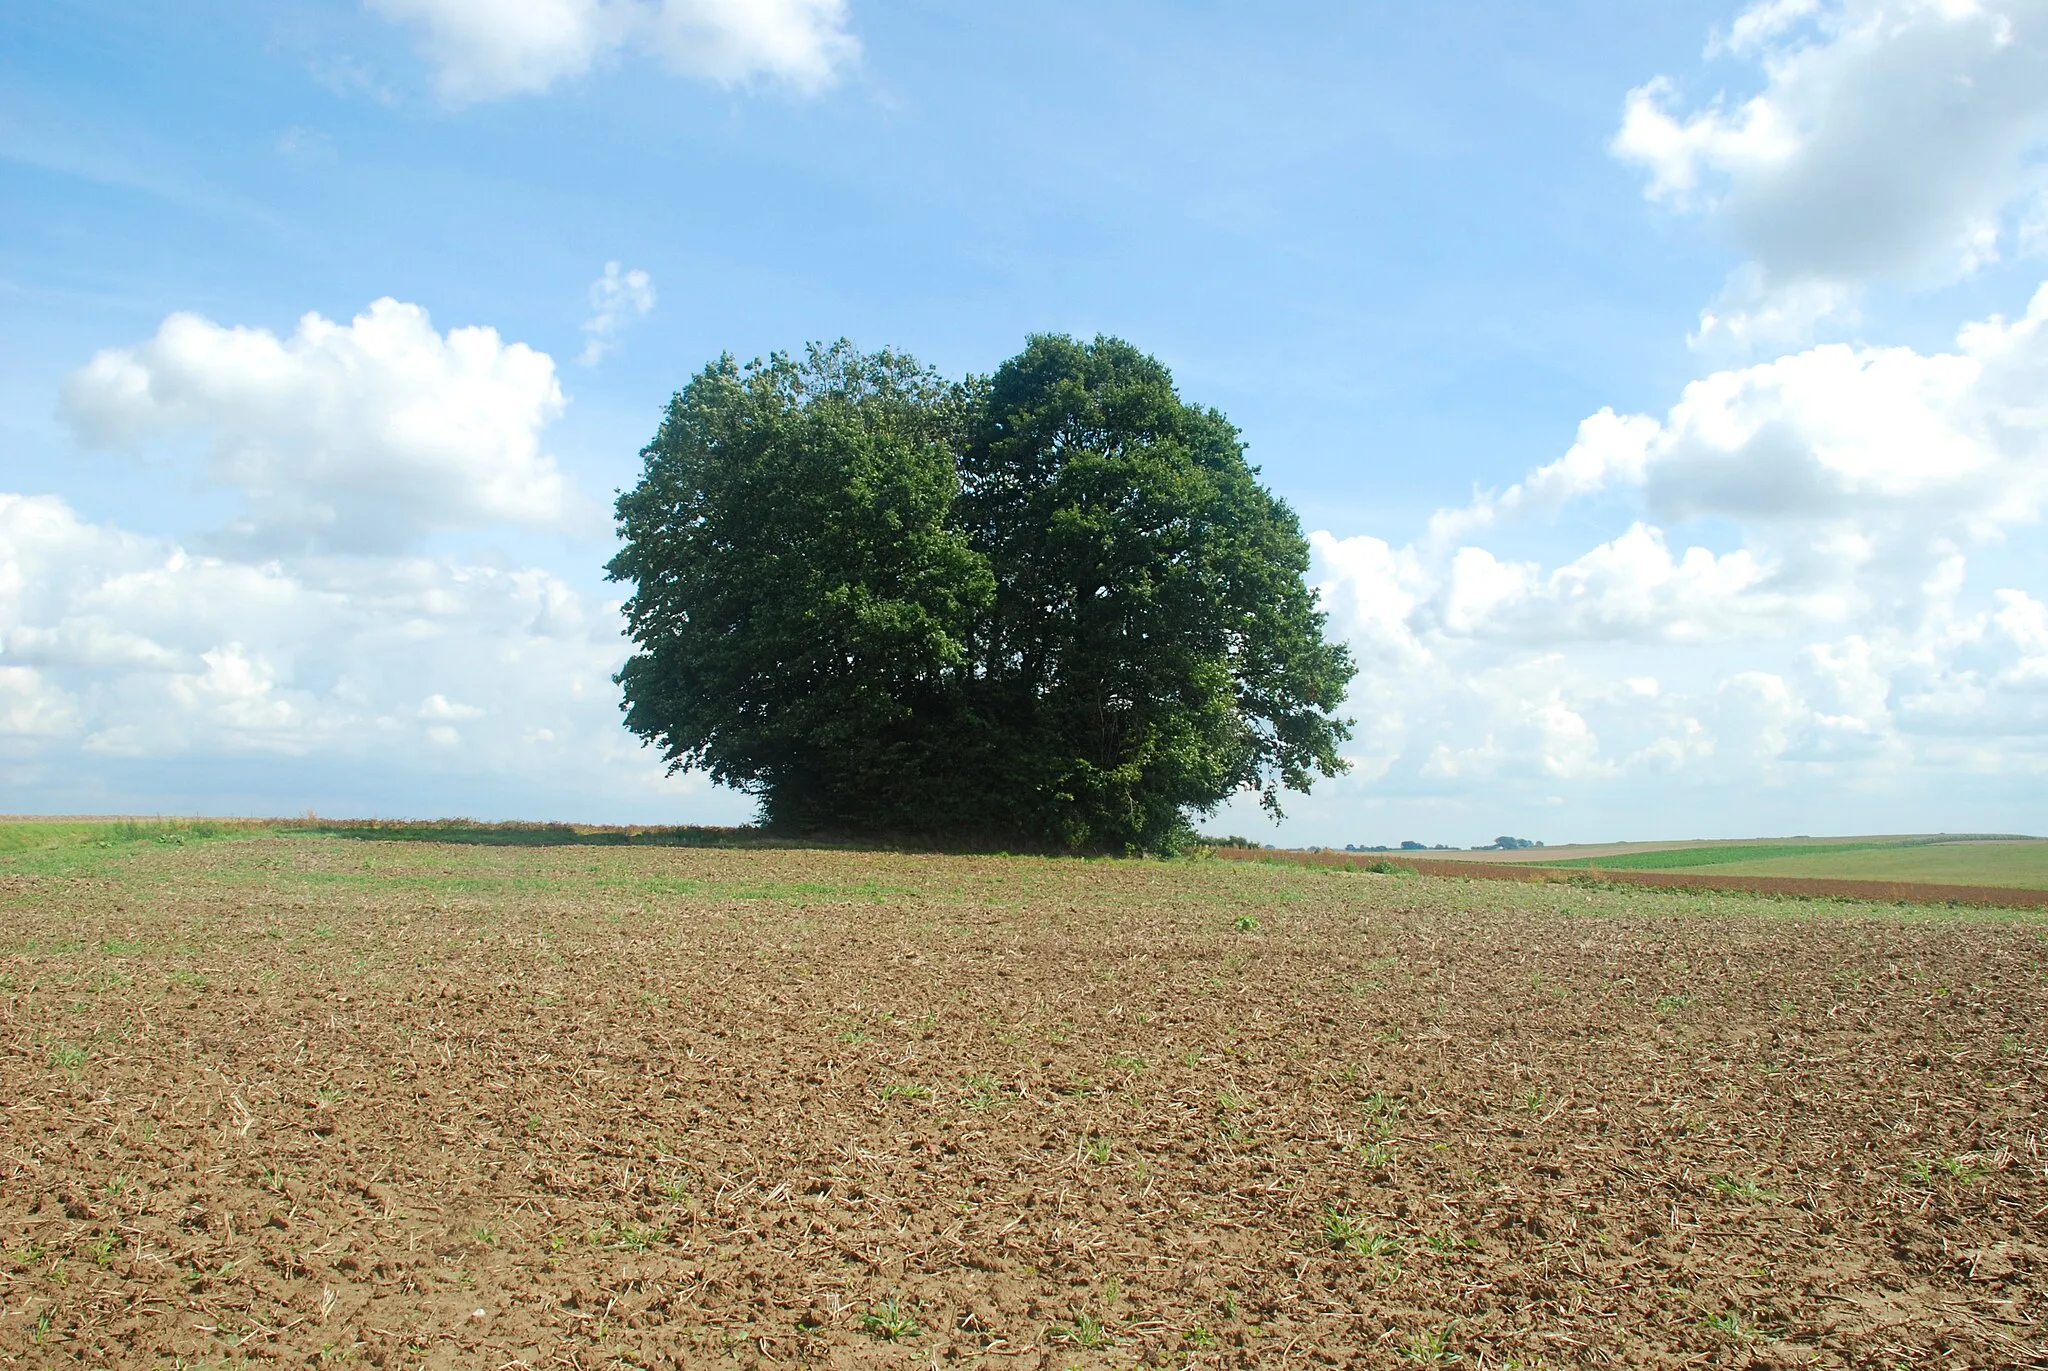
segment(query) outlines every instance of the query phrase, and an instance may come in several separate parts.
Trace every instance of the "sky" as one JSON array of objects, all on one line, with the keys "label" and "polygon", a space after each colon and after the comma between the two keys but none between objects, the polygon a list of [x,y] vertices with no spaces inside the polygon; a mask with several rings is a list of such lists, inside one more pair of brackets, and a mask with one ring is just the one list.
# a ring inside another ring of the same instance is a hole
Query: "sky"
[{"label": "sky", "polygon": [[952,375],[990,372],[1036,332],[1123,336],[1170,366],[1186,399],[1222,408],[1313,544],[1312,581],[1357,662],[1348,773],[1293,801],[1278,826],[1236,801],[1204,825],[1282,844],[1480,843],[1887,832],[2048,833],[2048,0],[1580,0],[1258,6],[1131,0],[992,6],[913,0],[80,0],[0,8],[0,812],[298,814],[739,823],[752,800],[664,768],[621,727],[613,673],[624,658],[609,511],[671,394],[705,363],[838,338],[903,349]]}]

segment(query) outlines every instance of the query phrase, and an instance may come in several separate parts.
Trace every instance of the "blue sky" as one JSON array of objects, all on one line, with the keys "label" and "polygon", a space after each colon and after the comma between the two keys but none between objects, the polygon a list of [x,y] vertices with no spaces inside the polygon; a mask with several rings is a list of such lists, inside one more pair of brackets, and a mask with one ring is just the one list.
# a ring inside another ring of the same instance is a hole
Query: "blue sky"
[{"label": "blue sky", "polygon": [[1318,545],[1317,583],[1361,661],[1353,774],[1298,803],[1277,832],[1240,807],[1215,823],[1296,843],[2048,828],[2048,562],[2040,551],[2048,339],[2029,313],[2048,247],[2048,7],[2034,0],[1398,6],[1031,5],[677,0],[18,6],[0,15],[0,774],[15,810],[320,812],[733,821],[748,803],[654,768],[618,727],[608,674],[619,659],[605,511],[672,390],[706,360],[839,336],[905,348],[950,373],[990,370],[1034,331],[1122,334],[1170,364],[1188,397],[1225,409]]}]

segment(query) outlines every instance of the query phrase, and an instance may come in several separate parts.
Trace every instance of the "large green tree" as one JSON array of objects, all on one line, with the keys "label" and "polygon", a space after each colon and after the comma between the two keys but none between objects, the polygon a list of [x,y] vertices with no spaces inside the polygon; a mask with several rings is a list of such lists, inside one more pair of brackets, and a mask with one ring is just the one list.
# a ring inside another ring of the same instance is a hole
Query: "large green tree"
[{"label": "large green tree", "polygon": [[705,369],[672,401],[637,486],[617,504],[624,547],[608,569],[636,587],[625,609],[636,652],[621,672],[629,727],[659,747],[672,765],[757,793],[771,824],[1116,850],[1171,848],[1231,794],[1252,790],[1277,813],[1279,793],[1338,772],[1346,724],[1335,715],[1354,670],[1303,582],[1308,551],[1291,510],[1259,485],[1236,432],[1219,413],[1182,402],[1165,367],[1120,340],[1038,337],[993,376],[951,386],[899,353],[861,354],[844,343],[739,369],[729,357]]},{"label": "large green tree", "polygon": [[1303,581],[1309,553],[1291,509],[1257,484],[1238,433],[1219,412],[1182,402],[1165,367],[1121,340],[1040,336],[998,371],[978,398],[962,468],[961,524],[994,573],[997,601],[976,623],[979,709],[1001,722],[1011,780],[1002,793],[1020,806],[1019,821],[1050,839],[1081,847],[1155,846],[1235,792],[1254,789],[1276,813],[1280,788],[1308,789],[1314,773],[1335,774],[1346,726],[1334,716],[1353,672],[1347,651],[1323,639],[1324,618]]},{"label": "large green tree", "polygon": [[628,727],[660,748],[672,769],[695,770],[760,796],[768,823],[790,827],[920,830],[953,796],[937,720],[945,716],[968,668],[968,629],[994,595],[987,564],[950,520],[959,487],[955,456],[967,419],[964,393],[898,353],[862,354],[843,343],[740,368],[729,355],[708,366],[677,395],[644,457],[644,478],[616,503],[623,548],[607,567],[612,577],[635,584],[624,610],[637,651],[620,672]]}]

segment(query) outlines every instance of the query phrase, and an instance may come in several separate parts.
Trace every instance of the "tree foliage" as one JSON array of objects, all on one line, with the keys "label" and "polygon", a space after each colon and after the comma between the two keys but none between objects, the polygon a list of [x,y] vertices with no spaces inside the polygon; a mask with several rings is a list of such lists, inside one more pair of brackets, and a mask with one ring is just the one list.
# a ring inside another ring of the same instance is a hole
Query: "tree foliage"
[{"label": "tree foliage", "polygon": [[728,356],[705,368],[674,399],[617,514],[624,546],[608,570],[634,587],[625,609],[635,653],[620,673],[628,726],[682,768],[759,795],[767,822],[786,827],[1022,842],[1091,850],[1167,849],[1230,795],[1252,789],[1277,813],[1279,793],[1339,772],[1346,723],[1334,716],[1354,669],[1302,581],[1308,551],[1291,510],[1257,484],[1237,433],[1219,413],[1183,403],[1162,365],[1120,341],[1038,337],[992,376],[951,385],[900,353],[863,354],[844,343],[740,367]]}]

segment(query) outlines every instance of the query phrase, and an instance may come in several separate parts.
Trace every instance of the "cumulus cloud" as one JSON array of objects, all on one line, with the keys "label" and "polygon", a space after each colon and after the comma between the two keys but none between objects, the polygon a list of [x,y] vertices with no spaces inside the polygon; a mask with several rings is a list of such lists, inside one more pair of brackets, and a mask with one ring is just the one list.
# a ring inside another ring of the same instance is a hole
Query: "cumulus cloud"
[{"label": "cumulus cloud", "polygon": [[479,326],[436,332],[425,309],[386,298],[344,325],[308,313],[288,339],[261,329],[222,326],[192,313],[173,314],[144,344],[102,351],[65,382],[62,409],[81,442],[102,449],[137,449],[180,439],[203,444],[210,478],[241,493],[244,513],[218,536],[223,544],[263,554],[294,551],[389,552],[411,548],[435,531],[507,523],[544,528],[569,525],[579,512],[555,461],[542,450],[542,432],[566,404],[550,357]]},{"label": "cumulus cloud", "polygon": [[1646,167],[1651,196],[1681,203],[1708,198],[1727,214],[1752,258],[1774,279],[1848,279],[1968,270],[1995,251],[1999,216],[2029,184],[2025,156],[2048,138],[2048,5],[2038,0],[1840,0],[1826,5],[1771,2],[1745,11],[1730,33],[1727,49],[1762,65],[1764,90],[1732,107],[1725,100],[1686,114],[1666,77],[1630,92],[1615,146],[1619,154]]},{"label": "cumulus cloud", "polygon": [[419,557],[306,559],[288,566],[194,555],[173,542],[90,524],[57,497],[0,494],[0,771],[21,786],[83,768],[202,761],[213,771],[250,759],[289,760],[306,794],[342,773],[391,777],[398,793],[428,774],[464,775],[480,804],[498,784],[520,783],[522,796],[608,792],[646,802],[679,789],[619,726],[613,672],[626,655],[615,606],[593,603],[545,570],[483,567]]},{"label": "cumulus cloud", "polygon": [[847,28],[846,0],[369,0],[374,9],[417,30],[426,56],[437,66],[440,93],[457,103],[544,91],[558,81],[582,75],[598,63],[626,50],[645,52],[678,74],[730,87],[764,79],[810,95],[831,87],[859,57],[859,42]]},{"label": "cumulus cloud", "polygon": [[589,288],[588,296],[593,313],[582,326],[587,342],[578,360],[581,365],[592,366],[617,349],[619,335],[626,326],[649,313],[657,300],[649,273],[639,269],[621,271],[618,261],[606,262],[602,275]]},{"label": "cumulus cloud", "polygon": [[[1995,316],[1962,327],[1952,351],[1924,354],[1908,348],[1826,344],[1753,365],[1718,371],[1689,384],[1664,418],[1601,411],[1584,422],[1570,451],[1505,490],[1434,517],[1429,541],[1440,548],[1509,521],[1554,513],[1567,503],[1619,490],[1638,493],[1652,515],[1671,522],[1715,517],[1739,523],[1772,565],[1799,568],[1806,578],[1859,576],[1876,559],[1917,582],[1953,540],[1980,541],[2039,518],[2048,499],[2048,417],[2038,398],[2048,387],[2048,285],[2016,320]],[[1656,559],[1638,538],[1632,579],[1641,580]],[[1723,585],[1760,586],[1753,568],[1734,569]]]},{"label": "cumulus cloud", "polygon": [[1670,77],[1658,77],[1628,93],[1613,150],[1648,172],[1647,194],[1682,210],[1711,209],[1728,224],[1750,264],[1703,319],[1700,340],[1711,345],[1787,343],[1848,303],[1854,286],[1878,280],[1920,285],[1951,280],[1994,260],[2042,214],[2044,186],[2037,155],[2048,142],[2048,0],[1766,0],[1745,10],[1709,55],[1730,55],[1758,74],[1761,88],[1751,95],[1689,104]]},{"label": "cumulus cloud", "polygon": [[[1372,787],[1418,798],[1468,797],[1499,783],[1524,793],[1673,782],[1795,791],[1818,778],[1894,778],[1924,771],[2030,777],[2048,770],[2048,609],[2035,591],[1994,582],[1972,592],[1970,566],[2021,528],[2039,525],[2048,487],[2048,286],[2021,315],[1966,324],[1951,351],[1826,345],[1701,377],[1661,416],[1598,413],[1585,420],[1570,450],[1507,489],[1437,515],[1412,545],[1319,532],[1310,536],[1323,601],[1363,667],[1351,707],[1379,749]],[[1500,546],[1558,526],[1569,509],[1574,527],[1611,510],[1626,527],[1588,549],[1558,558],[1507,555]]]}]

